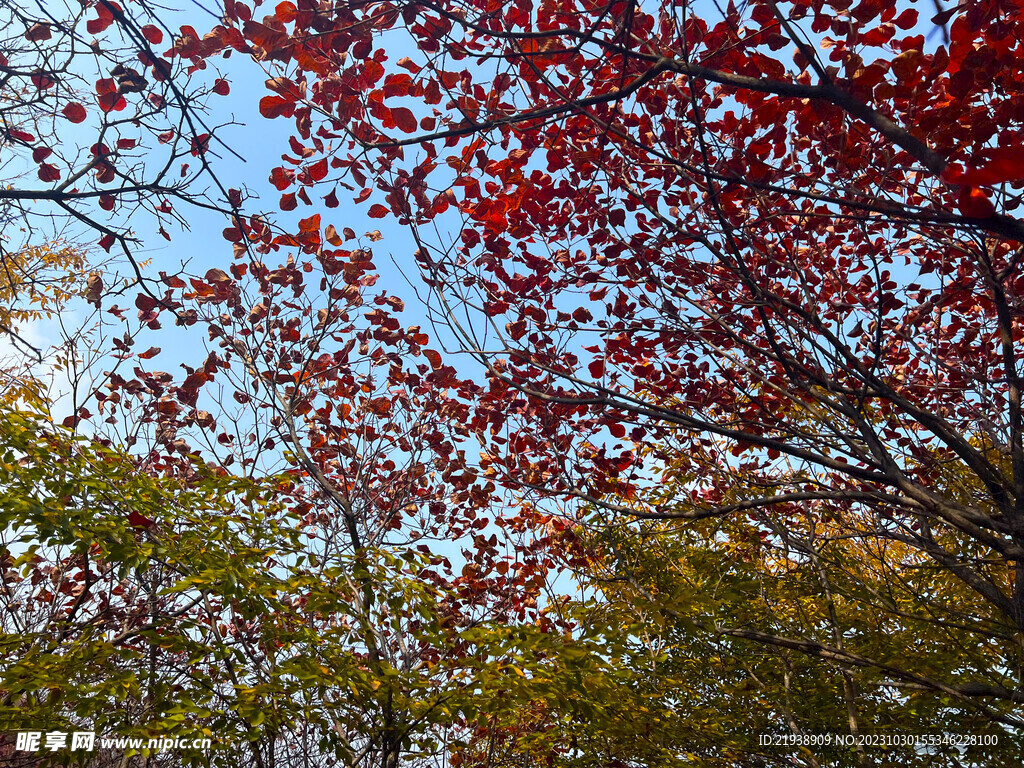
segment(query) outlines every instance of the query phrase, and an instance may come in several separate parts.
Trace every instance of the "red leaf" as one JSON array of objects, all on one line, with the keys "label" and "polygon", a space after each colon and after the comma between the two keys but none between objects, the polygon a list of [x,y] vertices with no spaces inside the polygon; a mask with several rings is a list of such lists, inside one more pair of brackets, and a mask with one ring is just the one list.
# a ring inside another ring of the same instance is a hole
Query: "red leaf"
[{"label": "red leaf", "polygon": [[326,177],[328,173],[328,162],[326,157],[308,168],[309,175],[315,182],[320,181]]},{"label": "red leaf", "polygon": [[319,231],[321,219],[320,213],[299,221],[299,229],[301,233],[315,232]]},{"label": "red leaf", "polygon": [[430,363],[433,369],[436,370],[442,366],[442,359],[440,354],[433,350],[424,350],[424,354]]},{"label": "red leaf", "polygon": [[116,92],[110,93],[102,93],[98,95],[97,100],[100,108],[103,112],[120,111],[126,108],[127,104],[126,100]]},{"label": "red leaf", "polygon": [[138,294],[135,300],[135,304],[138,309],[144,312],[150,311],[151,310],[158,306],[158,302],[152,297],[147,294]]},{"label": "red leaf", "polygon": [[405,133],[412,133],[416,131],[417,127],[417,121],[412,111],[408,108],[400,107],[391,110],[391,116],[394,121],[396,126]]},{"label": "red leaf", "polygon": [[211,136],[209,133],[202,133],[192,138],[191,145],[191,154],[197,157],[208,150]]},{"label": "red leaf", "polygon": [[911,29],[917,24],[918,18],[918,11],[911,9],[907,9],[892,21],[894,25],[903,30],[907,30]]},{"label": "red leaf", "polygon": [[140,359],[150,359],[156,356],[162,350],[158,347],[152,347],[144,352],[138,354],[137,357]]},{"label": "red leaf", "polygon": [[98,241],[100,246],[108,253],[115,242],[115,237],[111,234],[106,234]]},{"label": "red leaf", "polygon": [[289,136],[288,141],[292,152],[299,157],[304,158],[308,157],[312,154],[313,150],[307,147],[300,142],[298,140],[295,136]]},{"label": "red leaf", "polygon": [[989,186],[1007,182],[1019,181],[1024,180],[1024,150],[1019,147],[1003,147],[985,153],[987,162],[981,166],[970,168],[957,176],[955,167],[951,166],[947,170],[953,169],[945,180],[973,187],[980,186]]},{"label": "red leaf", "polygon": [[218,78],[213,85],[212,90],[216,94],[224,96],[228,95],[230,91],[230,87],[228,81],[222,78]]},{"label": "red leaf", "polygon": [[383,218],[387,216],[389,212],[385,206],[379,204],[375,204],[368,210],[368,216],[372,218]]},{"label": "red leaf", "polygon": [[410,75],[403,73],[387,75],[383,88],[383,93],[385,98],[410,95],[414,88],[414,83],[413,79]]},{"label": "red leaf", "polygon": [[294,113],[295,107],[295,101],[279,96],[264,96],[259,103],[259,111],[262,116],[269,119],[273,119],[280,116],[289,117]]},{"label": "red leaf", "polygon": [[205,273],[204,278],[211,283],[218,284],[223,284],[230,283],[231,279],[227,273],[218,268],[211,268]]},{"label": "red leaf", "polygon": [[270,178],[271,183],[275,186],[277,190],[282,191],[291,185],[295,176],[294,171],[280,167],[276,167],[272,171]]},{"label": "red leaf", "polygon": [[604,360],[595,360],[589,364],[588,368],[591,375],[595,378],[601,378],[604,374]]},{"label": "red leaf", "polygon": [[141,28],[141,32],[146,40],[153,45],[157,45],[161,43],[164,36],[162,31],[154,25],[146,25]]},{"label": "red leaf", "polygon": [[113,181],[115,177],[113,166],[106,162],[98,162],[96,165],[96,178],[99,183],[109,183]]},{"label": "red leaf", "polygon": [[336,193],[336,190],[332,190],[328,195],[323,198],[325,206],[329,208],[334,208],[338,207],[339,203]]},{"label": "red leaf", "polygon": [[26,31],[25,36],[26,39],[33,42],[42,41],[50,39],[52,35],[49,25],[41,22],[35,24]]},{"label": "red leaf", "polygon": [[44,90],[54,86],[55,80],[45,73],[36,72],[32,74],[30,80],[37,89]]},{"label": "red leaf", "polygon": [[[95,19],[89,20],[86,25],[86,29],[89,34],[96,35],[108,28],[114,20],[107,11],[108,15]],[[104,10],[101,5],[101,13]]]},{"label": "red leaf", "polygon": [[76,102],[70,102],[63,107],[62,112],[65,118],[74,123],[82,123],[87,117],[87,112],[83,105]]},{"label": "red leaf", "polygon": [[61,177],[61,173],[58,167],[52,164],[44,163],[39,166],[38,175],[41,180],[45,182],[51,182],[59,180]]},{"label": "red leaf", "polygon": [[959,184],[965,173],[965,168],[959,163],[949,163],[943,170],[939,177],[942,182],[949,184]]},{"label": "red leaf", "polygon": [[420,71],[421,67],[408,57],[403,57],[396,62],[397,66],[404,68],[415,74]]},{"label": "red leaf", "polygon": [[268,52],[273,52],[287,45],[289,41],[289,36],[285,31],[267,26],[253,21],[249,21],[244,24],[243,31],[244,36]]},{"label": "red leaf", "polygon": [[366,59],[363,63],[363,79],[368,86],[371,86],[382,78],[385,72],[383,65],[373,59]]},{"label": "red leaf", "polygon": [[131,526],[137,529],[151,529],[156,527],[156,524],[154,520],[132,509],[128,516],[128,521]]},{"label": "red leaf", "polygon": [[52,153],[52,149],[42,146],[40,146],[33,149],[32,156],[34,162],[40,163],[47,159]]},{"label": "red leaf", "polygon": [[12,139],[18,141],[29,144],[35,141],[34,135],[25,131],[19,129],[13,128],[7,131],[8,136]]},{"label": "red leaf", "polygon": [[280,2],[275,9],[275,16],[283,23],[289,23],[295,20],[297,10],[296,5],[291,2]]},{"label": "red leaf", "polygon": [[965,186],[962,191],[958,200],[958,207],[963,215],[970,218],[987,218],[995,214],[995,209],[985,192],[977,187]]},{"label": "red leaf", "polygon": [[613,437],[620,439],[624,437],[626,433],[626,429],[622,424],[618,423],[613,423],[608,426],[609,431]]}]

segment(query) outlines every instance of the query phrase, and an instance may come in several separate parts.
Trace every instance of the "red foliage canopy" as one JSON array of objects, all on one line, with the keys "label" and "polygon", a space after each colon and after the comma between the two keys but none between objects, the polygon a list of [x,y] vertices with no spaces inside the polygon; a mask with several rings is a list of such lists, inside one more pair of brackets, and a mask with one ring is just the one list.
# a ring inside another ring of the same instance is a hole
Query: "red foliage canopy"
[{"label": "red foliage canopy", "polygon": [[[1020,219],[1022,78],[1020,74],[1022,3],[999,0],[962,4],[926,21],[913,9],[874,0],[730,3],[720,18],[705,21],[686,3],[497,3],[486,0],[324,4],[283,2],[260,20],[245,3],[230,3],[221,43],[252,54],[272,72],[262,112],[295,120],[294,165],[272,175],[281,192],[355,182],[359,202],[383,193],[370,215],[390,214],[422,231],[428,222],[453,235],[447,242],[422,242],[417,259],[433,289],[450,305],[478,306],[477,325],[455,328],[490,373],[490,390],[477,402],[472,426],[501,447],[490,468],[509,481],[599,501],[611,490],[639,481],[636,447],[671,445],[693,472],[709,471],[700,459],[726,446],[772,489],[782,473],[792,500],[839,494],[855,501],[925,510],[1011,557],[1024,554],[1024,461],[1019,386]],[[977,474],[999,513],[984,523],[929,488],[929,464],[939,455],[955,456]],[[698,493],[704,514],[718,513],[719,483]],[[1012,458],[1012,469],[978,447],[978,436]],[[795,480],[792,461],[814,472]]]}]

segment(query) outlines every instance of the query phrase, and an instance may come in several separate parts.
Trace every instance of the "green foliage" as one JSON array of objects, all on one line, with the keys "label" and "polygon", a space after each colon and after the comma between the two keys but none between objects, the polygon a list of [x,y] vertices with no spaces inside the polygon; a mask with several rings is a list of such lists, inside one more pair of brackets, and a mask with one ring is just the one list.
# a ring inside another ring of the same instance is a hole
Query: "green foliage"
[{"label": "green foliage", "polygon": [[250,713],[242,706],[244,682],[262,671],[248,666],[239,677],[233,659],[245,654],[237,639],[236,628],[254,620],[263,636],[274,628],[259,617],[275,617],[283,577],[271,565],[294,549],[294,538],[269,498],[272,487],[220,475],[194,464],[187,476],[161,477],[125,453],[73,436],[32,414],[4,411],[0,417],[0,522],[2,532],[3,605],[0,730],[81,730],[83,723],[95,732],[153,736],[158,730],[244,738]]},{"label": "green foliage", "polygon": [[[212,737],[213,753],[181,751],[181,764],[236,765],[240,752],[256,760],[286,759],[294,744],[352,766],[370,763],[388,739],[413,761],[472,742],[473,733],[529,700],[573,701],[577,715],[597,716],[594,694],[608,690],[607,671],[597,670],[599,645],[572,643],[546,629],[467,621],[451,609],[451,595],[431,576],[431,555],[370,550],[327,557],[310,554],[298,516],[287,511],[288,479],[246,480],[192,462],[171,473],[157,473],[132,455],[53,427],[32,413],[4,411],[0,420],[0,516],[3,574],[0,681],[0,731],[87,731],[124,737]],[[67,754],[32,755],[32,760],[62,762]],[[536,736],[527,746],[539,750],[544,738]]]},{"label": "green foliage", "polygon": [[[873,538],[847,520],[842,524],[818,507],[784,521],[732,519],[699,523],[664,522],[602,529],[590,542],[597,554],[584,578],[602,593],[597,610],[608,626],[642,626],[618,642],[645,649],[660,662],[648,669],[632,667],[636,679],[658,687],[659,702],[680,702],[672,712],[670,753],[689,754],[687,765],[761,765],[787,758],[809,765],[857,766],[863,759],[852,746],[764,746],[759,737],[817,734],[895,738],[906,735],[996,737],[997,746],[866,747],[867,764],[914,766],[1012,764],[1024,759],[1013,729],[998,719],[1016,717],[1017,707],[1009,700],[976,699],[969,693],[982,685],[1010,691],[1023,659],[1008,621],[951,573],[912,548]],[[636,765],[657,765],[659,761],[634,760]]]}]

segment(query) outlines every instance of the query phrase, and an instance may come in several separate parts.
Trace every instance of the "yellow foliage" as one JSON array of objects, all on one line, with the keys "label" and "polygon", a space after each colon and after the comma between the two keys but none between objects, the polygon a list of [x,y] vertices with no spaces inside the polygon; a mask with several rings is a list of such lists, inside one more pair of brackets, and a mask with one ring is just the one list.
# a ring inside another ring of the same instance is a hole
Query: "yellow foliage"
[{"label": "yellow foliage", "polygon": [[[88,289],[85,274],[87,263],[84,253],[73,246],[60,242],[52,242],[37,246],[29,246],[13,252],[0,249],[0,333],[11,339],[15,350],[30,348],[18,332],[22,324],[52,317],[63,309],[71,298],[84,295]],[[21,359],[13,359],[8,355],[0,363],[0,404],[11,405],[18,403],[41,403],[45,398],[45,385],[33,374],[32,365]]]},{"label": "yellow foliage", "polygon": [[16,330],[16,323],[49,317],[60,310],[69,299],[83,293],[85,285],[82,278],[86,263],[85,255],[75,247],[58,242],[28,247],[18,251],[0,253],[0,326],[5,331]]}]

